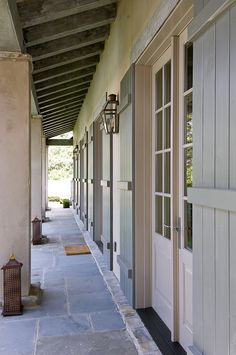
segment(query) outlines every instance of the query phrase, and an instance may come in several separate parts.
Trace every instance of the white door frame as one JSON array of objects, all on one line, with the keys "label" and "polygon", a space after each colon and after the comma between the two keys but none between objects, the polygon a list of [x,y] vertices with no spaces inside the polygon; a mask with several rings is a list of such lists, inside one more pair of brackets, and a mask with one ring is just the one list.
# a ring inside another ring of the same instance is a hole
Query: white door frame
[{"label": "white door frame", "polygon": [[[153,240],[152,247],[153,264],[152,275],[152,304],[155,309],[159,309],[158,313],[168,326],[172,335],[172,341],[178,341],[187,349],[191,342],[192,336],[191,332],[192,318],[192,252],[185,248],[185,242],[184,238],[185,232],[184,228],[180,226],[180,221],[184,222],[183,200],[188,200],[184,197],[184,166],[183,143],[184,103],[184,82],[185,78],[184,65],[184,47],[187,40],[187,31],[185,30],[177,37],[172,37],[171,45],[153,66],[153,83],[152,94],[153,100],[152,105],[154,108],[156,91],[155,84],[155,76],[159,69],[164,67],[168,60],[171,60],[171,155],[171,187],[170,191],[171,199],[171,216],[170,225],[171,229],[170,242],[170,246],[167,246],[168,240],[164,240],[164,237],[158,236],[155,231],[155,203],[156,195],[155,191],[156,171],[156,157],[155,153],[156,131],[155,123],[156,117],[156,111],[153,107],[152,120],[152,207],[152,236]],[[169,278],[171,293],[170,303],[171,315],[168,316],[168,309],[158,296],[153,294],[155,286],[156,273],[154,275],[154,269],[158,262],[155,258],[157,246],[163,248],[162,255],[169,255],[170,261],[171,272],[169,273],[167,263],[165,269],[169,274],[164,275]],[[162,126],[162,141],[166,135],[165,134]],[[159,300],[160,308],[155,301],[155,296]],[[164,208],[162,203],[162,222],[163,220]],[[154,238],[161,238],[158,243]],[[162,171],[164,171],[164,165],[162,160]],[[192,88],[186,93],[192,92]],[[187,323],[188,318],[190,320],[188,325]],[[164,191],[163,182],[162,191]],[[164,126],[164,119],[162,125]]]},{"label": "white door frame", "polygon": [[[136,205],[138,200],[145,203],[139,204],[136,210],[135,223],[136,228],[135,243],[135,259],[140,261],[135,265],[136,285],[136,301],[135,306],[139,308],[151,307],[151,256],[152,234],[152,206],[151,202],[153,197],[151,175],[152,170],[150,158],[152,155],[151,136],[152,138],[152,114],[150,98],[151,94],[152,82],[151,78],[152,66],[161,56],[166,49],[171,46],[174,57],[172,64],[175,68],[179,65],[176,53],[178,50],[178,37],[192,19],[192,2],[188,0],[184,0],[179,3],[158,32],[150,44],[136,62],[135,95],[135,150],[136,154],[135,159],[137,166],[135,173],[135,194],[139,192],[140,196],[136,197]],[[174,310],[172,318],[172,341],[179,341],[179,298],[178,281],[177,277],[173,275],[174,283],[172,299],[173,299]],[[173,258],[173,262],[177,267],[173,269],[177,271],[178,261],[178,248],[173,246],[172,252]],[[178,93],[177,80],[173,76],[173,90]],[[172,113],[177,118],[179,114],[177,101],[173,106],[176,111]],[[172,226],[177,224],[178,215],[172,215]],[[178,132],[178,122],[174,122],[173,130]],[[178,186],[173,184],[174,194],[178,194]],[[174,149],[178,149],[178,143],[173,141]],[[178,70],[173,70],[173,74],[178,76]],[[177,163],[177,161],[172,161],[174,169]],[[174,238],[173,243],[178,243],[178,238]],[[171,96],[177,100],[176,95]]]}]

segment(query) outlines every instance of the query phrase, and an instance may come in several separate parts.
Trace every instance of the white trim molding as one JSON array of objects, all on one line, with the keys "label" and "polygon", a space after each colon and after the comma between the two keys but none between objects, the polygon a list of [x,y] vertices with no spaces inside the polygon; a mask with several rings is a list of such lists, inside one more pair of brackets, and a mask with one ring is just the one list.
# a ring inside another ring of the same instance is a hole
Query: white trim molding
[{"label": "white trim molding", "polygon": [[137,41],[134,46],[131,53],[131,63],[135,63],[139,57],[147,47],[148,45],[159,30],[172,11],[175,7],[179,1],[180,0],[162,0],[160,4],[154,13],[151,19],[142,33],[142,34]]}]

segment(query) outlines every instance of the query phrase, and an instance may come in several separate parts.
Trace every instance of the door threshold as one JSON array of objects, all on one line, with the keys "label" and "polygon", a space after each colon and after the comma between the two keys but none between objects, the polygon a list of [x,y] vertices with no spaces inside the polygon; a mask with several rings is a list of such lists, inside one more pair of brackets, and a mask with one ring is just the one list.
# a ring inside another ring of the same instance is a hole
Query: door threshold
[{"label": "door threshold", "polygon": [[137,312],[148,330],[159,349],[163,355],[186,355],[186,352],[178,342],[171,342],[171,333],[169,329],[157,314],[152,307],[144,309],[138,309]]}]

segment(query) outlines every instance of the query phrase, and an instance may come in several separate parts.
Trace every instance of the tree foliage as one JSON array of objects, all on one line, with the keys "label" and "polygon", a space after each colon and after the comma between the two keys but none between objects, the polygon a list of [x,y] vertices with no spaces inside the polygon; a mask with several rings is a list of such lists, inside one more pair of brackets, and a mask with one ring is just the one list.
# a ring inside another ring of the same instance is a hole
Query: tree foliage
[{"label": "tree foliage", "polygon": [[[73,147],[71,146],[49,146],[48,157],[48,176],[49,180],[71,179],[72,179],[73,169],[73,162],[72,158],[73,154]],[[68,134],[66,134],[59,137],[62,138],[67,139],[71,137],[71,133],[69,137],[68,138]]]}]

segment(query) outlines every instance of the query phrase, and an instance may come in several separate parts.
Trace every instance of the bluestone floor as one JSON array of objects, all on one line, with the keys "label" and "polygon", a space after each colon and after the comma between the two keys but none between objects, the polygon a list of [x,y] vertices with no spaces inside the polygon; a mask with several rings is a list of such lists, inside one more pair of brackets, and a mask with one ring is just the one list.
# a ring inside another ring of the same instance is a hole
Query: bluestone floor
[{"label": "bluestone floor", "polygon": [[32,283],[41,282],[41,287],[44,291],[41,305],[25,309],[23,316],[0,318],[0,355],[116,355],[121,354],[136,355],[137,352],[127,332],[122,319],[98,269],[92,255],[65,256],[63,246],[84,244],[84,240],[78,228],[70,209],[56,208],[49,213],[50,221],[43,224],[43,233],[49,237],[49,243],[45,245],[32,247]]}]

